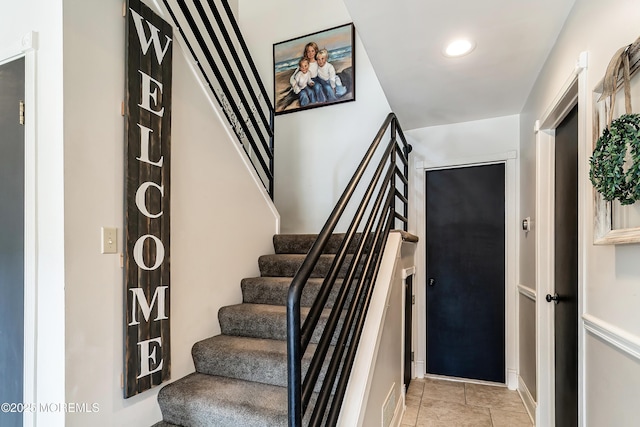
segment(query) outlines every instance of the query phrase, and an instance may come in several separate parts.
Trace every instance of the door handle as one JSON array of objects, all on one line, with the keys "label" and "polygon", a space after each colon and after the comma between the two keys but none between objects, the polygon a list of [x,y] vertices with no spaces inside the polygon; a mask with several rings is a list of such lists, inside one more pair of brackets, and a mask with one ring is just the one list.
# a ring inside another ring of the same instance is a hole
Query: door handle
[{"label": "door handle", "polygon": [[559,296],[557,293],[554,293],[554,295],[548,294],[546,296],[546,301],[549,302],[553,301],[556,304],[560,303],[559,302],[560,297]]},{"label": "door handle", "polygon": [[433,287],[435,284],[435,279],[433,278],[429,278],[428,281],[428,286]]}]

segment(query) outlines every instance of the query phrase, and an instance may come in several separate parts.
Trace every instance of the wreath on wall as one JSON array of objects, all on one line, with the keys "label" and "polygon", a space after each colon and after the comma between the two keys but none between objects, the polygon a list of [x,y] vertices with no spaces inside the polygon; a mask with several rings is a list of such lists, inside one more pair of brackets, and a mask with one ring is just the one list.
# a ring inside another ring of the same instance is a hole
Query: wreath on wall
[{"label": "wreath on wall", "polygon": [[[640,114],[626,114],[611,122],[609,127],[604,129],[602,136],[597,140],[593,155],[590,160],[590,179],[595,189],[608,201],[619,200],[622,205],[629,205],[640,199]],[[626,157],[629,151],[631,164],[625,172]]]},{"label": "wreath on wall", "polygon": [[[631,113],[630,75],[629,66],[631,52],[635,51],[640,45],[640,38],[632,44],[619,49],[613,57],[607,69],[603,83],[603,92],[600,100],[609,97],[610,105],[607,121],[608,125],[598,139],[591,159],[589,177],[594,187],[603,197],[607,201],[619,200],[622,205],[631,205],[640,199],[640,115]],[[620,71],[624,74],[622,76],[625,98],[625,114],[612,121]]]}]

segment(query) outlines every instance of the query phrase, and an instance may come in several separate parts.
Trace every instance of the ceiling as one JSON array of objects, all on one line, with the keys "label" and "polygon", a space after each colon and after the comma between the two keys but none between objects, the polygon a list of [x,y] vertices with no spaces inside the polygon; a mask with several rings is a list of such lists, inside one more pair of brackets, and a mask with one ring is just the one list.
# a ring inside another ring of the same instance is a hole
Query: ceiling
[{"label": "ceiling", "polygon": [[[517,114],[521,111],[538,74],[555,42],[575,0],[344,0],[371,62],[393,111],[398,115],[404,130]],[[455,58],[445,57],[442,52],[446,43],[460,37],[471,37],[476,43],[476,49],[466,56]]]}]

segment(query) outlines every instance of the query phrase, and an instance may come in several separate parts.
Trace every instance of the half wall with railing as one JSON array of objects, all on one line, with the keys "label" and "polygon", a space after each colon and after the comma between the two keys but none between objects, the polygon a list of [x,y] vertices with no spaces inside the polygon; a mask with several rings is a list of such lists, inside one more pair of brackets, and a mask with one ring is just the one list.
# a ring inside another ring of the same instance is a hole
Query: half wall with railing
[{"label": "half wall with railing", "polygon": [[[296,427],[304,425],[315,426],[336,425],[349,379],[388,234],[393,227],[407,230],[408,194],[408,157],[411,147],[406,141],[395,115],[391,113],[387,117],[293,280],[288,292],[287,317],[289,427]],[[301,296],[304,288],[337,225],[345,221],[349,223],[347,231],[318,295],[305,319],[301,319]],[[302,377],[302,359],[310,342],[340,272],[347,269],[320,340],[304,377]],[[320,373],[326,370],[319,393],[314,394]],[[355,212],[344,219],[345,212]],[[386,134],[390,139],[385,143]]]}]

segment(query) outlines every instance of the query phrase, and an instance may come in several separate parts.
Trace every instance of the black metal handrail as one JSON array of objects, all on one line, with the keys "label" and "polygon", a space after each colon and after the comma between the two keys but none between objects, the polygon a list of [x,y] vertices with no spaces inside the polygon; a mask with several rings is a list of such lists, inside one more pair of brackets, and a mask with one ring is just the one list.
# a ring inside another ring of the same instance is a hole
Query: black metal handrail
[{"label": "black metal handrail", "polygon": [[262,182],[272,199],[274,194],[274,110],[227,0],[162,0],[204,80],[221,107],[223,112]]},{"label": "black metal handrail", "polygon": [[[411,147],[406,141],[395,115],[391,112],[387,117],[294,278],[289,289],[287,304],[288,393],[289,427],[300,427],[304,421],[309,426],[336,425],[363,326],[388,233],[399,222],[406,232],[408,223],[408,157]],[[300,303],[303,290],[338,223],[350,219],[350,223],[320,290],[303,323]],[[302,375],[302,360],[340,272],[345,275],[304,379]],[[323,366],[327,369],[319,392],[312,400]],[[344,218],[344,212],[352,207],[356,209],[351,218]],[[382,142],[387,132],[391,133],[388,144],[383,147]],[[376,167],[371,163],[378,155],[380,159]],[[397,209],[397,205],[403,205],[402,214]],[[398,166],[398,159],[402,165],[402,171]]]}]

